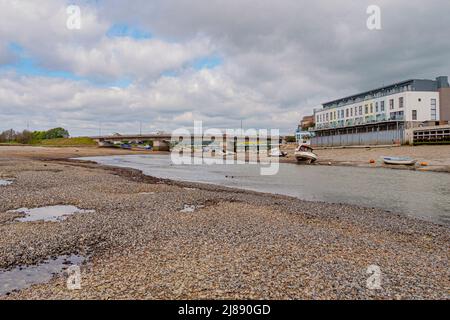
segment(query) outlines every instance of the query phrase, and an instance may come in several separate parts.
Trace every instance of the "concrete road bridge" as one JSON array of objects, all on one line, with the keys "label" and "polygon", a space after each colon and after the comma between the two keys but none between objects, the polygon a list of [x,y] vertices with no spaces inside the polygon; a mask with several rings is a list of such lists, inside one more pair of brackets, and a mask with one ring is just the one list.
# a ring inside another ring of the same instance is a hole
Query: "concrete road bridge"
[{"label": "concrete road bridge", "polygon": [[122,142],[136,143],[148,141],[152,141],[154,150],[165,151],[169,151],[170,147],[170,142],[172,138],[171,134],[162,133],[160,134],[148,134],[126,135],[115,135],[95,136],[89,137],[91,138],[99,144],[97,145],[106,147]]},{"label": "concrete road bridge", "polygon": [[[173,145],[172,134],[166,133],[159,133],[157,134],[112,135],[98,136],[92,136],[91,138],[99,144],[97,145],[106,147],[123,142],[134,143],[140,143],[150,141],[153,145],[153,149],[156,151],[169,151]],[[201,141],[202,145],[210,143],[211,141],[218,140],[220,144],[224,143],[228,145],[227,150],[236,149],[237,141],[235,137],[228,139],[226,134],[223,134],[222,137],[208,137],[196,135],[191,135],[191,141],[192,145],[196,141]],[[247,137],[245,139],[246,143],[252,140],[260,144],[257,137]],[[281,144],[285,142],[285,137],[280,137],[279,142]]]}]

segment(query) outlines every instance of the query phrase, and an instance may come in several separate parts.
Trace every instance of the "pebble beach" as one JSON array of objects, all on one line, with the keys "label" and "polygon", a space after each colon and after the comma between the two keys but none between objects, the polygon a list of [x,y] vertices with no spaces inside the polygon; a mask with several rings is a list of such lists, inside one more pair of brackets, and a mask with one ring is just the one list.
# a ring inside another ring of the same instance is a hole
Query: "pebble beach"
[{"label": "pebble beach", "polygon": [[[372,208],[304,201],[288,197],[200,184],[163,180],[144,175],[136,170],[101,166],[95,163],[68,159],[72,157],[98,155],[98,148],[59,149],[45,148],[24,152],[16,148],[0,147],[0,179],[8,179],[14,182],[0,187],[0,273],[18,267],[38,264],[49,258],[76,254],[87,258],[81,266],[82,286],[80,290],[68,290],[64,274],[55,275],[50,281],[0,295],[0,299],[448,299],[450,290],[449,253],[449,227]],[[22,214],[11,210],[56,205],[71,205],[91,212],[75,214],[59,222],[38,221],[18,222]],[[372,289],[367,286],[368,268],[373,264],[381,269],[381,288]]]}]

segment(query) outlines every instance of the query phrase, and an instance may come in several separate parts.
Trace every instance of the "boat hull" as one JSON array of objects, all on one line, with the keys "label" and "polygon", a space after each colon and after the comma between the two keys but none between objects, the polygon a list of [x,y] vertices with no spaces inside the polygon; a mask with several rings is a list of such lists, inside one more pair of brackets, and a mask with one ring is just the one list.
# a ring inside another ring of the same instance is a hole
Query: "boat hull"
[{"label": "boat hull", "polygon": [[411,159],[393,158],[389,158],[387,157],[382,159],[385,164],[394,165],[413,165],[418,161]]},{"label": "boat hull", "polygon": [[311,163],[316,162],[318,158],[317,155],[311,152],[296,151],[295,153],[295,157],[298,162],[302,162]]}]

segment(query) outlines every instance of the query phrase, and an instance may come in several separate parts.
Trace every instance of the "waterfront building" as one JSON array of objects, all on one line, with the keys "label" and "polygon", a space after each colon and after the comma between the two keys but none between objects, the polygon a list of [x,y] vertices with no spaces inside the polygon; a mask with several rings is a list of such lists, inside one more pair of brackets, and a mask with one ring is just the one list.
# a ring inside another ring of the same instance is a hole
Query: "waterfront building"
[{"label": "waterfront building", "polygon": [[420,79],[411,79],[361,93],[324,103],[320,109],[315,110],[314,115],[315,121],[313,145],[323,146],[328,145],[353,145],[402,143],[406,142],[405,130],[426,125],[440,125],[450,120],[450,87],[447,76],[440,76],[436,80]]},{"label": "waterfront building", "polygon": [[309,116],[304,116],[300,122],[295,133],[296,141],[298,144],[301,140],[302,142],[306,136],[309,140],[311,136],[311,132],[314,128],[315,124],[315,119],[314,115],[307,115]]}]

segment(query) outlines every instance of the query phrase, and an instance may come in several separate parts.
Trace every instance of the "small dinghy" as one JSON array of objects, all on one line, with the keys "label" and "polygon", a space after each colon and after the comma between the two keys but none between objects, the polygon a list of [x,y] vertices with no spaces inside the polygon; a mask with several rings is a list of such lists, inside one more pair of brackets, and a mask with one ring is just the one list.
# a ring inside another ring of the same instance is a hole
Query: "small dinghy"
[{"label": "small dinghy", "polygon": [[288,154],[284,152],[279,150],[278,148],[273,148],[272,150],[271,148],[270,155],[272,157],[286,157],[287,155]]},{"label": "small dinghy", "polygon": [[124,143],[119,146],[123,149],[131,150],[132,148],[131,144],[125,143]]},{"label": "small dinghy", "polygon": [[396,165],[413,165],[418,161],[408,157],[383,157],[383,160],[385,164]]},{"label": "small dinghy", "polygon": [[318,160],[317,154],[313,153],[313,149],[309,146],[307,145],[300,145],[296,150],[294,155],[295,155],[296,160],[299,162],[304,162],[308,164],[310,164]]}]

